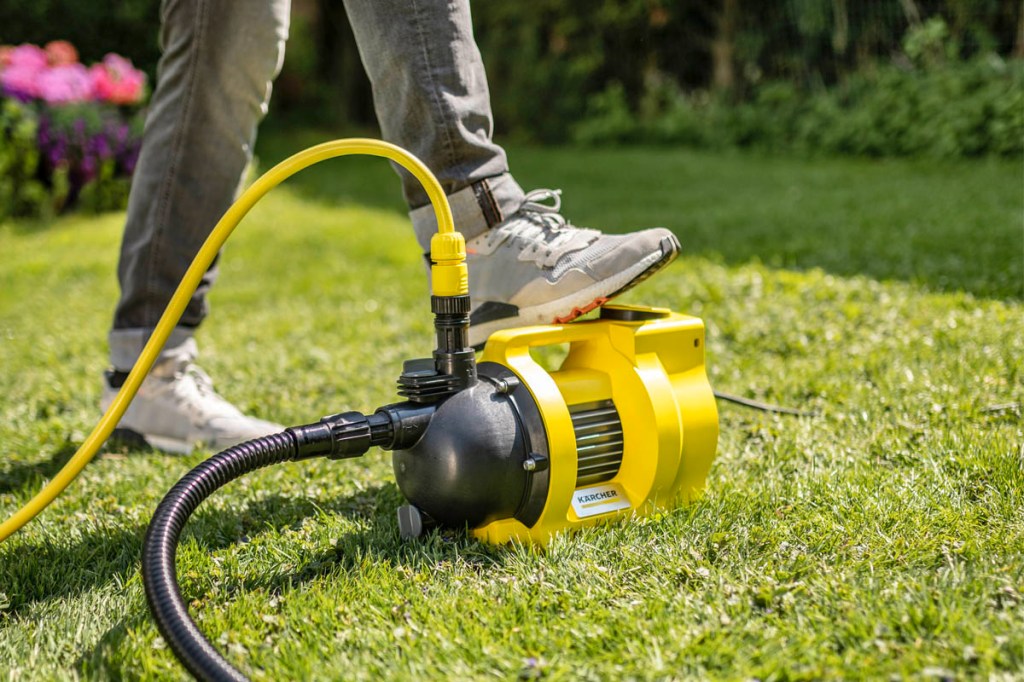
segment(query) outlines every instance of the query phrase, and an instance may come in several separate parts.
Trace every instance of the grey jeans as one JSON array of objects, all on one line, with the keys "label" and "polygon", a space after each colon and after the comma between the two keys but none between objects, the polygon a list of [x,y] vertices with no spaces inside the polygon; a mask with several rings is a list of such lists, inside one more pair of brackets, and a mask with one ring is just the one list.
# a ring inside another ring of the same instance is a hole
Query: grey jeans
[{"label": "grey jeans", "polygon": [[[138,163],[132,185],[118,271],[121,290],[109,339],[112,365],[123,372],[131,368],[196,252],[237,194],[251,158],[257,127],[267,110],[272,82],[282,66],[289,25],[290,0],[163,0],[161,11],[161,58]],[[372,85],[375,110],[384,138],[415,153],[437,175],[452,203],[457,227],[469,240],[514,212],[523,202],[523,192],[509,173],[505,151],[492,141],[492,121],[487,80],[473,35],[468,0],[345,0],[345,4],[363,63]],[[218,274],[215,262],[203,279],[167,346],[168,353],[187,341],[207,313],[206,294]],[[403,170],[399,170],[417,238],[426,251],[436,226],[421,186]]]}]

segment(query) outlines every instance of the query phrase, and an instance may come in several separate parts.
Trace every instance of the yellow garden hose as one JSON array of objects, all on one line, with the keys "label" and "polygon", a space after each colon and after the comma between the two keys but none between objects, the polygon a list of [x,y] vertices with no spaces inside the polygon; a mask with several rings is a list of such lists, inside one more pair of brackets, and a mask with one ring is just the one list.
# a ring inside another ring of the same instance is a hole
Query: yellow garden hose
[{"label": "yellow garden hose", "polygon": [[450,205],[437,179],[421,161],[400,147],[379,140],[355,138],[327,142],[299,152],[278,164],[253,183],[224,214],[202,246],[182,279],[139,357],[110,406],[72,458],[38,494],[0,525],[0,543],[17,531],[46,507],[65,489],[95,455],[117,425],[157,358],[164,344],[179,320],[203,276],[221,248],[243,217],[266,193],[288,177],[309,166],[334,157],[357,154],[384,157],[404,167],[424,186],[435,213],[439,230],[432,240],[432,288],[435,295],[453,296],[468,294],[468,280],[465,261],[465,243],[461,234],[455,231]]}]

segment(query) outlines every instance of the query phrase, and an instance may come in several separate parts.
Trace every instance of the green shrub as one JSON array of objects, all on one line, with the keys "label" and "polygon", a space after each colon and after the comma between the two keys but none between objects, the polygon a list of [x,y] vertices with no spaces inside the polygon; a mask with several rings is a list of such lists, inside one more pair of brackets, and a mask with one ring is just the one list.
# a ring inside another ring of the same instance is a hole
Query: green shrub
[{"label": "green shrub", "polygon": [[38,121],[29,107],[13,100],[0,98],[0,220],[12,215],[52,215],[54,208],[47,188],[38,178],[40,155],[37,145]]},{"label": "green shrub", "polygon": [[919,68],[888,67],[854,75],[840,86],[815,92],[802,91],[789,82],[761,84],[746,102],[735,103],[701,94],[659,91],[646,93],[637,113],[630,110],[622,89],[613,85],[590,100],[585,118],[574,127],[573,138],[578,142],[588,144],[640,141],[681,144],[700,147],[745,147],[781,151],[866,156],[913,156],[955,158],[991,155],[1013,158],[1024,153],[1024,61],[1005,61],[992,54],[965,62],[931,62],[931,66]]},{"label": "green shrub", "polygon": [[143,123],[142,111],[129,113],[118,107],[93,103],[49,106],[38,103],[23,103],[13,99],[0,97],[0,220],[14,216],[26,216],[47,219],[68,208],[93,212],[122,209],[126,205],[131,177],[138,155]]},{"label": "green shrub", "polygon": [[608,88],[592,97],[588,105],[589,116],[582,120],[575,128],[575,140],[584,143],[624,143],[633,141],[642,135],[636,119],[631,112],[624,89],[620,83],[614,82]]}]

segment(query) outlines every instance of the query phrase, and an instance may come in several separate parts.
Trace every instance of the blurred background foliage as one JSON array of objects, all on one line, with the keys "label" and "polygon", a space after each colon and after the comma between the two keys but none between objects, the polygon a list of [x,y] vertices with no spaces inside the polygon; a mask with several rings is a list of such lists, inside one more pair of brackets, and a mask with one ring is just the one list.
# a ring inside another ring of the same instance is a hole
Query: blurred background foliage
[{"label": "blurred background foliage", "polygon": [[[534,0],[530,2],[473,1],[476,35],[488,69],[497,131],[502,137],[542,143],[654,143],[709,147],[746,147],[798,153],[936,157],[1017,156],[1024,150],[1024,21],[1021,0],[777,0]],[[341,1],[293,0],[292,32],[284,71],[275,86],[274,119],[344,129],[375,127],[370,91]],[[77,45],[85,62],[112,51],[127,55],[154,77],[158,58],[159,0],[123,0],[114,4],[76,0],[5,0],[0,7],[0,43],[41,42],[63,37]]]}]

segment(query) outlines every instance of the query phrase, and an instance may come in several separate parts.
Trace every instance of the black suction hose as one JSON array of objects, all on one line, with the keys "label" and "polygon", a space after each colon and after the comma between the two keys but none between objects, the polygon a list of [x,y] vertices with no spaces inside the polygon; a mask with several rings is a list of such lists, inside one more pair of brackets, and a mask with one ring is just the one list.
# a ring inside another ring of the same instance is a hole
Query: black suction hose
[{"label": "black suction hose", "polygon": [[417,440],[426,428],[436,405],[405,402],[379,408],[374,414],[367,415],[357,412],[345,412],[325,417],[317,423],[291,427],[280,433],[252,440],[229,448],[196,466],[169,491],[155,511],[144,540],[142,560],[142,576],[148,603],[159,630],[175,655],[194,677],[201,680],[242,682],[247,679],[217,652],[190,617],[178,585],[175,560],[180,536],[186,522],[202,501],[225,484],[245,474],[270,465],[321,456],[336,460],[360,456],[376,445],[390,449],[408,447]]},{"label": "black suction hose", "polygon": [[227,662],[208,641],[191,618],[178,586],[175,561],[180,535],[187,520],[202,501],[225,484],[249,472],[274,464],[300,458],[296,436],[290,430],[233,446],[201,463],[180,480],[163,499],[155,512],[145,537],[142,562],[142,575],[147,599],[158,628],[176,656],[194,677],[201,680],[244,682],[247,678]]}]

